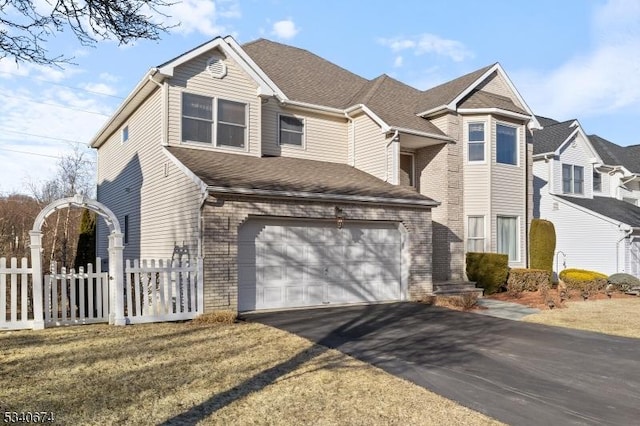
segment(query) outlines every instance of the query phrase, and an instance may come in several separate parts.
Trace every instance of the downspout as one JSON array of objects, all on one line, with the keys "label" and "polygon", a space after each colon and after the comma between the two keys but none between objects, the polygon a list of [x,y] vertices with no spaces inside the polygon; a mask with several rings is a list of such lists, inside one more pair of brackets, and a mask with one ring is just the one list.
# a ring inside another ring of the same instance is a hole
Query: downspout
[{"label": "downspout", "polygon": [[351,148],[351,160],[350,165],[355,168],[356,161],[356,157],[355,132],[356,128],[355,125],[355,121],[345,110],[344,114],[346,119],[350,122],[351,130],[351,138],[350,142]]},{"label": "downspout", "polygon": [[198,218],[198,239],[197,252],[199,258],[203,258],[203,249],[204,227],[204,220],[203,209],[206,202],[209,196],[209,192],[208,189],[204,189],[200,200],[198,212],[199,217]]},{"label": "downspout", "polygon": [[625,224],[620,224],[619,227],[620,231],[624,232],[624,234],[616,243],[616,272],[619,272],[619,244],[624,240],[629,237],[632,232],[633,232],[633,228]]},{"label": "downspout", "polygon": [[399,133],[398,130],[395,130],[394,134],[386,145],[385,148],[385,181],[389,183],[389,162],[388,157],[389,157],[388,153],[389,147],[392,143],[396,141],[397,138]]},{"label": "downspout", "polygon": [[168,145],[168,86],[166,82],[159,82],[154,79],[154,76],[158,73],[158,69],[154,69],[152,74],[149,74],[149,80],[160,88],[162,92],[162,117],[161,124],[162,128],[161,130],[162,134],[161,139],[162,137],[161,143],[164,147]]}]

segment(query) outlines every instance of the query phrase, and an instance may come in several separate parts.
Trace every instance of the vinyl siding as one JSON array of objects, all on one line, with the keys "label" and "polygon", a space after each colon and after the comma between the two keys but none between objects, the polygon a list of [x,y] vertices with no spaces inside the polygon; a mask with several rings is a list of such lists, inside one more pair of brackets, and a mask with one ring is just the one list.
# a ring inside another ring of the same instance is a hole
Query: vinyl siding
[{"label": "vinyl siding", "polygon": [[593,186],[591,158],[593,157],[582,138],[581,135],[577,135],[575,141],[565,144],[560,153],[558,160],[554,160],[554,184],[553,189],[555,194],[563,194],[562,181],[562,164],[568,164],[584,167],[584,194],[570,194],[573,196],[583,196],[586,198],[593,198]]},{"label": "vinyl siding", "polygon": [[392,150],[391,146],[387,147],[388,141],[385,140],[385,136],[381,131],[380,127],[366,115],[363,114],[354,118],[355,128],[355,149],[354,156],[355,160],[354,165],[357,169],[364,171],[382,180],[389,181],[392,176],[391,172],[393,165]]},{"label": "vinyl siding", "polygon": [[450,118],[450,114],[445,114],[434,118],[430,118],[429,121],[433,124],[440,130],[447,135],[449,130],[448,126]]},{"label": "vinyl siding", "polygon": [[[124,233],[124,216],[129,215],[129,241],[124,250],[124,259],[136,259],[171,258],[175,251],[184,250],[192,256],[197,255],[199,195],[196,185],[174,166],[162,151],[161,140],[162,134],[161,127],[162,96],[160,90],[156,90],[132,115],[128,121],[129,131],[129,141],[121,145],[119,132],[114,133],[98,152],[98,200],[108,206],[117,215]],[[98,255],[107,258],[107,227],[99,220],[98,231]]]},{"label": "vinyl siding", "polygon": [[[525,127],[510,121],[492,119],[491,132],[491,177],[491,251],[497,251],[497,216],[515,216],[519,218],[519,260],[510,262],[511,267],[524,267],[527,262],[526,237],[526,187],[527,183],[526,172],[526,156]],[[518,166],[496,163],[496,126],[499,124],[518,127]]]},{"label": "vinyl siding", "polygon": [[[554,224],[556,232],[556,255],[553,266],[556,273],[565,268],[562,262],[566,262],[566,268],[576,268],[594,270],[609,275],[616,272],[616,243],[623,235],[615,222],[605,220],[596,215],[581,210],[568,203],[563,202],[543,191],[540,203],[541,218],[549,220]],[[618,272],[623,272],[625,255],[624,242],[620,242],[620,268]]]},{"label": "vinyl siding", "polygon": [[510,88],[508,83],[501,75],[495,72],[481,85],[480,84],[480,88],[485,91],[510,98],[515,105],[523,109],[525,108],[519,101],[517,97]]},{"label": "vinyl siding", "polygon": [[[348,163],[348,124],[346,119],[311,113],[289,110],[282,108],[273,99],[262,106],[262,151],[263,155],[283,156],[339,163]],[[279,144],[279,122],[278,114],[290,115],[304,120],[305,143],[303,147],[298,147]]]},{"label": "vinyl siding", "polygon": [[[221,79],[212,77],[206,70],[208,60],[212,57],[213,53],[206,53],[176,68],[174,72],[174,77],[169,80],[169,99],[168,138],[169,144],[182,144],[181,129],[181,118],[182,92],[185,92],[224,99],[239,102],[246,103],[248,107],[248,153],[257,156],[261,155],[260,135],[261,121],[261,102],[257,95],[257,85],[232,59],[228,58],[224,61],[227,67],[227,75]],[[242,152],[244,151],[227,148],[216,148],[211,144],[211,149],[229,152]],[[206,143],[197,145],[209,147]]]}]

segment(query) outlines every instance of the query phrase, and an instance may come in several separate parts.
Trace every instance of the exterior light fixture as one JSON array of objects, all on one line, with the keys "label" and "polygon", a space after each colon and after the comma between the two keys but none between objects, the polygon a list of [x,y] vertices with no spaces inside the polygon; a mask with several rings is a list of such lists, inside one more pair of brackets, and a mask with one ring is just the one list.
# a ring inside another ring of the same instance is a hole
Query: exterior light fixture
[{"label": "exterior light fixture", "polygon": [[337,206],[335,206],[335,215],[337,226],[338,229],[342,229],[344,224],[345,216],[343,209]]}]

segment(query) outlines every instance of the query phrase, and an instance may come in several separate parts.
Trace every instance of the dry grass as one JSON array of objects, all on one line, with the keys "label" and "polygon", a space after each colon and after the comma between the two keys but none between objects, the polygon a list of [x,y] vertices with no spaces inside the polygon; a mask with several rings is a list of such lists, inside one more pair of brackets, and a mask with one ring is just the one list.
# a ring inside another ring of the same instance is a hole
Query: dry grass
[{"label": "dry grass", "polygon": [[591,331],[627,337],[640,338],[640,297],[622,298],[605,299],[582,302],[566,302],[567,309],[559,309],[549,310],[525,317],[524,321]]},{"label": "dry grass", "polygon": [[338,352],[321,347],[294,335],[258,324],[219,324],[165,323],[122,327],[99,325],[0,333],[0,367],[2,382],[0,389],[0,411],[52,410],[61,424],[327,424],[498,424],[494,420]]},{"label": "dry grass", "polygon": [[193,320],[193,324],[214,324],[218,323],[227,324],[231,324],[235,322],[237,318],[237,314],[235,312],[227,310],[220,310],[206,313],[200,315]]}]

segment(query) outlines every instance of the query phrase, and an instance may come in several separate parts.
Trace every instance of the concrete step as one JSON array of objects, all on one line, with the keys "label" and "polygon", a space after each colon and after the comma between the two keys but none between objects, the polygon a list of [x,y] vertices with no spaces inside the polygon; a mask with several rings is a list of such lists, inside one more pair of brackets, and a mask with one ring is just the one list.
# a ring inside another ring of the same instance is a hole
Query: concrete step
[{"label": "concrete step", "polygon": [[483,289],[475,287],[475,282],[456,280],[458,281],[435,282],[433,285],[435,295],[460,295],[469,293],[473,293],[478,294],[481,298],[483,294]]},{"label": "concrete step", "polygon": [[460,296],[466,294],[477,294],[478,297],[483,297],[483,289],[479,288],[473,288],[475,289],[453,290],[435,290],[434,293],[437,296]]}]

